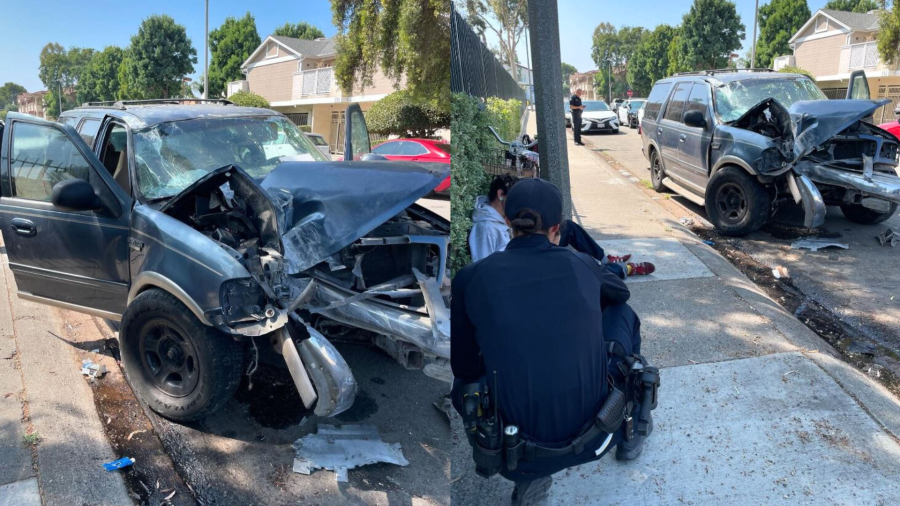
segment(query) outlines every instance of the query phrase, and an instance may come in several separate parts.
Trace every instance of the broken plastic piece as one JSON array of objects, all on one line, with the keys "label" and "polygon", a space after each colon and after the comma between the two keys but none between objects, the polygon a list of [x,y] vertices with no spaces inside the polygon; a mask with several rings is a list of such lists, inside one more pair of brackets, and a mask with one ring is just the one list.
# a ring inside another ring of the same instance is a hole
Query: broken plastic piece
[{"label": "broken plastic piece", "polygon": [[333,470],[337,481],[347,481],[347,470],[366,465],[382,462],[403,466],[410,464],[403,455],[399,443],[388,444],[382,441],[374,425],[349,425],[339,426],[319,424],[317,433],[308,435],[295,441],[293,445],[295,452],[293,472],[303,474],[309,474],[316,469]]},{"label": "broken plastic piece", "polygon": [[835,247],[845,249],[850,249],[849,245],[845,243],[841,243],[826,239],[805,239],[794,242],[791,246],[792,249],[808,249],[812,251],[817,251],[820,249],[831,247]]},{"label": "broken plastic piece", "polygon": [[889,227],[876,237],[879,241],[882,246],[888,245],[889,243],[891,247],[895,247],[897,243],[900,243],[900,233]]},{"label": "broken plastic piece", "polygon": [[694,222],[693,218],[687,217],[683,217],[679,219],[680,223],[685,226],[689,226],[693,224]]},{"label": "broken plastic piece", "polygon": [[117,460],[108,463],[104,463],[103,466],[108,472],[110,472],[126,467],[133,465],[135,462],[135,458],[124,457]]},{"label": "broken plastic piece", "polygon": [[101,377],[106,374],[107,370],[105,365],[99,364],[94,364],[90,359],[84,359],[82,363],[81,373],[86,376],[90,377],[92,379],[96,379]]}]

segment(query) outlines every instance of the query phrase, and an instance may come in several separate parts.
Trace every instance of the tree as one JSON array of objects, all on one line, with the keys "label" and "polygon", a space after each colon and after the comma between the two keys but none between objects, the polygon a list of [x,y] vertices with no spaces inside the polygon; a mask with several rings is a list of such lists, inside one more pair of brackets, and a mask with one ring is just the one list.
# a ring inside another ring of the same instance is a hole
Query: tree
[{"label": "tree", "polygon": [[405,77],[406,88],[419,99],[429,101],[439,108],[448,108],[450,101],[450,15],[450,0],[395,0],[388,2],[380,0],[332,0],[333,22],[337,26],[335,76],[344,93],[351,94],[354,87],[371,85],[375,70],[380,69],[398,87]]},{"label": "tree", "polygon": [[637,48],[646,31],[643,27],[623,27],[617,30],[612,24],[604,22],[599,24],[594,31],[592,49],[592,58],[598,67],[602,67],[606,60],[611,59],[614,67],[619,66],[625,66]]},{"label": "tree", "polygon": [[759,10],[759,38],[757,44],[755,66],[760,67],[771,67],[775,57],[790,53],[789,40],[809,19],[811,15],[806,0],[772,0],[768,4],[761,6]]},{"label": "tree", "polygon": [[366,114],[366,122],[370,132],[387,135],[397,135],[401,137],[407,137],[426,138],[434,136],[436,131],[450,126],[450,119],[449,114],[434,107],[427,102],[418,101],[405,90],[400,90],[392,93],[376,102]]},{"label": "tree", "polygon": [[17,96],[28,91],[22,86],[12,82],[6,82],[0,89],[0,109],[13,110],[17,110]]},{"label": "tree", "polygon": [[654,30],[645,34],[632,56],[627,69],[627,79],[633,90],[637,96],[647,96],[655,82],[668,76],[669,63],[669,48],[671,41],[677,37],[679,29],[663,24],[657,26]]},{"label": "tree", "polygon": [[684,41],[684,37],[681,28],[679,27],[676,34],[670,42],[668,52],[668,62],[669,62],[667,74],[672,75],[677,73],[690,71],[691,67],[688,61],[687,48]]},{"label": "tree", "polygon": [[822,9],[826,9],[859,13],[866,13],[873,10],[877,10],[883,8],[881,4],[873,0],[829,0]]},{"label": "tree", "polygon": [[81,103],[95,101],[112,101],[118,99],[120,85],[119,81],[118,72],[124,57],[124,51],[116,46],[108,46],[101,51],[94,53],[89,63],[83,72],[76,86],[77,101]]},{"label": "tree", "polygon": [[573,73],[577,73],[577,69],[573,66],[564,62],[562,62],[561,66],[562,70],[563,88],[563,92],[564,96],[570,95],[570,77]]},{"label": "tree", "polygon": [[286,23],[275,30],[274,35],[290,37],[300,39],[313,40],[317,38],[325,37],[324,33],[314,25],[301,21],[296,24]]},{"label": "tree", "polygon": [[248,107],[270,108],[269,102],[263,97],[255,93],[244,91],[238,91],[230,96],[228,99],[236,105]]},{"label": "tree", "polygon": [[879,32],[877,37],[879,54],[884,63],[889,65],[893,65],[900,62],[900,2],[895,2],[890,10],[881,11],[880,15]]},{"label": "tree", "polygon": [[483,39],[487,30],[493,32],[499,41],[500,51],[503,56],[500,61],[511,69],[515,69],[517,62],[517,55],[516,50],[527,25],[527,0],[466,0],[467,21]]},{"label": "tree", "polygon": [[[253,17],[248,11],[243,18],[237,19],[229,16],[220,27],[211,31],[209,35],[211,58],[209,68],[209,92],[208,97],[224,96],[226,84],[230,81],[239,80],[242,76],[240,66],[261,43]],[[296,29],[297,25],[286,24],[283,28],[292,26]]]},{"label": "tree", "polygon": [[801,74],[805,75],[809,77],[814,80],[816,80],[812,73],[799,67],[791,66],[783,66],[778,72],[784,73]]},{"label": "tree", "polygon": [[731,53],[740,47],[745,34],[745,28],[733,2],[726,0],[695,0],[690,9],[683,17],[681,41],[681,50],[685,57],[685,65],[694,70],[724,68],[727,64]]},{"label": "tree", "polygon": [[124,74],[124,82],[120,78],[120,87],[127,86],[128,94],[138,94],[145,98],[168,98],[173,94],[178,94],[182,86],[182,79],[185,75],[193,73],[193,64],[197,63],[196,52],[187,36],[184,26],[176,24],[172,18],[166,15],[155,15],[149,17],[142,22],[137,34],[132,37],[126,60],[127,64],[120,69],[120,74]]},{"label": "tree", "polygon": [[117,74],[119,86],[118,95],[118,100],[130,100],[143,99],[145,97],[137,81],[138,71],[130,47],[123,52],[123,57],[118,69]]}]

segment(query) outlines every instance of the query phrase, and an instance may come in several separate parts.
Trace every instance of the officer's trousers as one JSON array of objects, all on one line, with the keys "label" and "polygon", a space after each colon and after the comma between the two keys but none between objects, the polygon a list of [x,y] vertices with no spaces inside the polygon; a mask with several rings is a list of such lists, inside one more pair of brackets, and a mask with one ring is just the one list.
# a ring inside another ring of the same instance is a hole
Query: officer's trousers
[{"label": "officer's trousers", "polygon": [[577,145],[581,143],[581,138],[582,120],[580,115],[576,116],[574,113],[572,116],[572,126],[574,141]]}]

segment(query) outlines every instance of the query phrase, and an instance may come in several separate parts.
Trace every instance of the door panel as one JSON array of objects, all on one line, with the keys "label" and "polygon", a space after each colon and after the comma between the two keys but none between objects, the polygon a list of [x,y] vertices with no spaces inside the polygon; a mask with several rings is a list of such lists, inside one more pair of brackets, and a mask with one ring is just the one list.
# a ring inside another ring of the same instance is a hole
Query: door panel
[{"label": "door panel", "polygon": [[358,104],[352,104],[347,107],[345,114],[346,121],[344,160],[346,161],[359,160],[363,155],[371,152],[371,147],[366,124],[364,116]]},{"label": "door panel", "polygon": [[685,141],[684,126],[681,122],[685,104],[689,97],[692,83],[678,83],[663,113],[663,118],[659,123],[657,132],[661,141],[661,149],[666,175],[680,182],[686,180],[685,170],[680,159],[681,144]]},{"label": "door panel", "polygon": [[705,191],[706,184],[708,177],[708,154],[711,141],[711,117],[709,108],[710,100],[710,94],[709,85],[705,83],[695,83],[692,88],[683,112],[695,110],[703,113],[707,123],[707,128],[699,128],[682,125],[684,140],[681,144],[679,157],[684,170],[685,182],[702,195]]},{"label": "door panel", "polygon": [[849,84],[846,99],[859,99],[868,100],[871,96],[868,81],[864,71],[858,70],[850,74]]},{"label": "door panel", "polygon": [[[0,228],[18,291],[22,297],[65,306],[82,306],[82,310],[110,317],[123,311],[126,303],[129,280],[127,239],[129,234],[128,217],[131,202],[121,193],[110,189],[109,175],[100,173],[102,166],[80,136],[71,127],[12,112],[8,117],[0,153],[0,177],[3,181],[0,203]],[[53,188],[58,182],[73,178],[88,179],[105,208],[99,211],[61,211],[50,202]]]}]

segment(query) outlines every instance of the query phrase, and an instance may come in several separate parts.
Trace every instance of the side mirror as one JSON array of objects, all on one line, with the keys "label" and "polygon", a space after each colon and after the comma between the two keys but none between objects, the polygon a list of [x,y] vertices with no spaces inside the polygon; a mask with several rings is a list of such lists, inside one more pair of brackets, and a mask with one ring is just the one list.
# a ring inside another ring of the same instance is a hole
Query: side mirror
[{"label": "side mirror", "polygon": [[692,110],[685,113],[683,119],[684,124],[689,127],[697,128],[701,128],[706,129],[707,123],[704,114],[700,111],[696,110]]},{"label": "side mirror", "polygon": [[74,178],[62,181],[56,184],[52,190],[52,204],[59,209],[66,211],[78,211],[97,210],[102,208],[103,206],[90,183],[86,180]]}]

